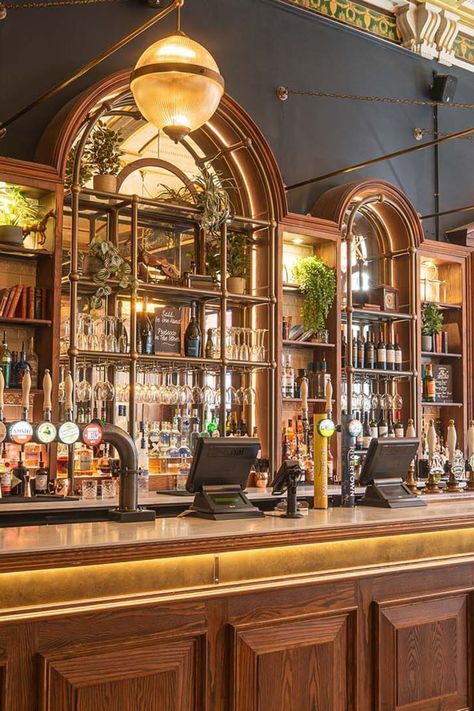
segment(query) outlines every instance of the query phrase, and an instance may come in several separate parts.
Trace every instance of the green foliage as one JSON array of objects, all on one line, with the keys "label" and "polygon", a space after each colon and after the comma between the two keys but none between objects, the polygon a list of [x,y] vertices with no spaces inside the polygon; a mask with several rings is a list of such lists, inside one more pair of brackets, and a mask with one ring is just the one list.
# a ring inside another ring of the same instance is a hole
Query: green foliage
[{"label": "green foliage", "polygon": [[100,308],[103,298],[113,293],[111,287],[107,283],[109,279],[113,278],[119,280],[119,287],[123,289],[127,288],[131,282],[131,267],[129,263],[125,261],[116,246],[110,241],[101,239],[96,237],[91,242],[89,248],[89,255],[98,259],[102,262],[102,266],[92,275],[93,282],[98,285],[98,289],[90,299],[89,306],[90,310],[96,310]]},{"label": "green foliage", "polygon": [[[71,148],[68,157],[66,167],[64,185],[69,190],[73,182],[73,176],[74,166],[77,149],[77,144]],[[92,178],[92,171],[88,163],[83,158],[80,165],[79,178],[80,187],[84,185]]]},{"label": "green foliage", "polygon": [[[237,277],[246,278],[248,273],[249,265],[249,253],[252,240],[246,233],[228,233],[227,238],[227,272],[230,277]],[[216,279],[220,275],[221,259],[221,237],[219,233],[212,236],[211,240],[207,242],[207,267],[208,273]]]},{"label": "green foliage", "polygon": [[165,202],[169,202],[184,206],[189,205],[196,206],[201,210],[200,223],[202,228],[213,234],[217,232],[226,219],[231,215],[231,203],[229,195],[224,185],[231,181],[221,181],[219,175],[210,172],[207,168],[203,168],[200,174],[194,177],[191,181],[198,198],[186,184],[176,189],[160,184],[161,191],[156,195],[156,199]]},{"label": "green foliage", "polygon": [[0,183],[0,225],[4,225],[25,227],[42,218],[42,212],[35,202],[26,196],[23,190],[17,186]]},{"label": "green foliage", "polygon": [[312,256],[299,259],[294,268],[294,273],[297,284],[305,297],[302,310],[303,325],[305,329],[317,332],[325,329],[327,316],[332,305],[336,294],[336,275],[334,269],[326,265],[320,257]]},{"label": "green foliage", "polygon": [[121,159],[123,154],[120,148],[123,141],[121,133],[109,128],[103,121],[98,121],[94,129],[90,138],[86,143],[84,151],[84,161],[93,173],[104,175],[118,175],[122,166]]},{"label": "green foliage", "polygon": [[440,332],[443,325],[444,317],[437,304],[433,303],[428,303],[423,306],[422,312],[421,333],[426,336],[435,334]]}]

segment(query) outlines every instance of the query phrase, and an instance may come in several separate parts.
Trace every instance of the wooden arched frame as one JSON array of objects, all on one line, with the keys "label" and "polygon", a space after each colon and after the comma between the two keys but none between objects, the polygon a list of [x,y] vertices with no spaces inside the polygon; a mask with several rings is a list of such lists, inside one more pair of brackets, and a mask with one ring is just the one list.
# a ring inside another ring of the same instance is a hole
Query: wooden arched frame
[{"label": "wooden arched frame", "polygon": [[196,202],[197,200],[197,192],[192,182],[185,173],[170,162],[155,158],[142,158],[128,164],[121,170],[118,176],[118,191],[127,178],[136,171],[151,167],[158,167],[176,176],[187,188]]}]

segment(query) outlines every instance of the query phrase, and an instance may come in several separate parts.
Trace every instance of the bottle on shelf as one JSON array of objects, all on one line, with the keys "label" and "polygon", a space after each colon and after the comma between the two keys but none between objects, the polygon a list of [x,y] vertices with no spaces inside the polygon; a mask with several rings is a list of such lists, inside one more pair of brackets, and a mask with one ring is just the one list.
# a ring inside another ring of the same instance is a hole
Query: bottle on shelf
[{"label": "bottle on shelf", "polygon": [[344,327],[342,327],[341,346],[341,354],[342,362],[341,364],[343,369],[346,368],[347,364],[347,342]]},{"label": "bottle on shelf", "polygon": [[317,398],[322,399],[325,397],[326,384],[327,378],[327,362],[324,353],[323,358],[321,362],[320,361],[320,366],[319,371],[317,375]]},{"label": "bottle on shelf", "polygon": [[392,410],[388,408],[387,417],[387,437],[392,438],[396,437],[395,436],[395,430],[393,421],[393,417]]},{"label": "bottle on shelf", "polygon": [[18,361],[18,351],[11,351],[11,357],[10,380],[10,388],[18,388],[19,386],[16,379],[16,368]]},{"label": "bottle on shelf", "polygon": [[3,339],[2,343],[0,347],[0,367],[3,373],[5,385],[6,389],[7,388],[11,387],[11,373],[12,355],[8,347],[6,335],[6,331],[4,329],[3,335]]},{"label": "bottle on shelf", "polygon": [[371,430],[369,422],[369,413],[366,411],[364,414],[362,435],[363,437],[363,448],[367,450],[369,446],[372,439]]},{"label": "bottle on shelf", "polygon": [[373,334],[372,332],[368,332],[365,344],[365,352],[364,356],[365,368],[371,369],[375,369],[375,348]]},{"label": "bottle on shelf", "polygon": [[0,474],[0,478],[1,496],[7,496],[11,494],[12,484],[12,472],[10,463],[7,456],[6,445],[4,441],[2,445],[1,463]]},{"label": "bottle on shelf", "polygon": [[385,370],[387,366],[386,361],[386,347],[383,336],[382,328],[379,328],[379,340],[376,347],[376,367],[381,370]]},{"label": "bottle on shelf", "polygon": [[284,398],[294,398],[294,369],[292,365],[291,355],[287,353],[283,370],[283,377],[282,382],[283,394],[282,392]]},{"label": "bottle on shelf", "polygon": [[215,356],[215,348],[213,340],[213,329],[209,328],[207,331],[207,339],[205,347],[205,357],[212,360]]},{"label": "bottle on shelf", "polygon": [[362,332],[362,328],[360,328],[358,332],[357,339],[357,360],[359,368],[365,368],[365,341],[364,336]]},{"label": "bottle on shelf", "polygon": [[369,427],[370,435],[371,439],[377,439],[378,437],[378,423],[373,410],[370,412]]},{"label": "bottle on shelf", "polygon": [[358,360],[358,349],[357,338],[354,336],[352,339],[352,364],[354,368],[355,368],[359,367]]},{"label": "bottle on shelf", "polygon": [[149,491],[149,464],[148,443],[146,439],[144,431],[142,431],[141,435],[139,452],[138,453],[139,479],[139,489],[142,491]]},{"label": "bottle on shelf", "polygon": [[[359,432],[356,437],[355,448],[357,450],[361,450],[364,448],[363,435],[363,426],[361,426]],[[356,419],[363,424],[363,419],[361,413],[357,413],[356,415]]]},{"label": "bottle on shelf", "polygon": [[400,418],[397,418],[394,424],[394,430],[396,439],[397,438],[404,438],[405,434],[404,431],[404,427],[403,423]]},{"label": "bottle on shelf", "polygon": [[40,452],[39,466],[36,472],[34,482],[34,487],[35,495],[44,495],[48,494],[49,488],[49,471],[44,462],[42,448]]},{"label": "bottle on shelf", "polygon": [[425,374],[423,380],[423,400],[426,402],[436,402],[436,382],[433,376],[432,367],[432,363],[425,363]]},{"label": "bottle on shelf", "polygon": [[388,436],[388,423],[385,417],[385,415],[383,409],[381,409],[381,412],[380,417],[378,423],[378,436],[379,438],[383,438]]},{"label": "bottle on shelf", "polygon": [[198,322],[197,315],[197,303],[193,301],[191,304],[191,316],[184,335],[184,348],[186,357],[195,357],[197,358],[201,356],[201,350],[202,336],[201,329]]},{"label": "bottle on shelf", "polygon": [[398,337],[399,336],[395,335],[394,342],[394,368],[397,372],[402,370],[402,364],[403,360],[402,353],[402,349],[399,343]]},{"label": "bottle on shelf", "polygon": [[193,423],[192,428],[190,435],[190,448],[192,453],[194,454],[198,439],[200,438],[199,425],[197,422]]},{"label": "bottle on shelf", "polygon": [[30,367],[30,372],[32,384],[32,389],[38,389],[39,360],[34,348],[34,338],[32,335],[29,340],[28,348],[27,352],[26,359]]},{"label": "bottle on shelf", "polygon": [[128,419],[126,410],[126,406],[121,403],[118,407],[118,411],[116,421],[116,425],[128,432]]},{"label": "bottle on shelf", "polygon": [[28,492],[29,482],[29,473],[23,462],[23,448],[20,446],[19,453],[19,457],[17,465],[12,471],[12,479],[11,496],[19,496],[23,497],[32,495]]},{"label": "bottle on shelf", "polygon": [[119,299],[117,307],[116,332],[116,337],[118,349],[119,353],[127,353],[129,349],[129,339],[123,315],[123,302]]},{"label": "bottle on shelf", "polygon": [[14,379],[17,387],[21,387],[24,377],[26,372],[30,372],[31,377],[31,369],[26,357],[25,345],[22,341],[21,351],[19,352],[18,359],[14,367]]},{"label": "bottle on shelf", "polygon": [[139,332],[137,341],[141,354],[146,355],[152,355],[154,351],[154,331],[152,323],[147,312],[147,300],[145,299],[143,306],[143,310],[140,315],[140,317],[137,321],[137,325],[139,329]]},{"label": "bottle on shelf", "polygon": [[388,340],[386,347],[386,370],[395,370],[395,351],[394,344]]}]

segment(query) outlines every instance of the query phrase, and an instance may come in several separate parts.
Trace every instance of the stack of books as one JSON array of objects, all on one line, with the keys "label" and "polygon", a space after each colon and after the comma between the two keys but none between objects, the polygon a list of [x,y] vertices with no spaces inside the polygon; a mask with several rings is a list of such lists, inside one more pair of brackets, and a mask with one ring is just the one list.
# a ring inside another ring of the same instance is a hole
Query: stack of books
[{"label": "stack of books", "polygon": [[0,318],[44,319],[47,319],[47,312],[48,290],[44,288],[40,288],[18,284],[0,291]]}]

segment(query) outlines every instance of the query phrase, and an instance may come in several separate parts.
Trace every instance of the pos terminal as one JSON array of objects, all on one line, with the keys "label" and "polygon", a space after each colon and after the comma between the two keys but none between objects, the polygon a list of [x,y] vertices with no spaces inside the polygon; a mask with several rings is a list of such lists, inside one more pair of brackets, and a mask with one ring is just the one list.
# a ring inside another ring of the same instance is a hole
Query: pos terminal
[{"label": "pos terminal", "polygon": [[194,502],[189,510],[183,514],[214,520],[261,517],[265,515],[250,502],[244,492],[250,471],[260,448],[260,441],[255,438],[227,438],[202,438],[198,440],[186,486],[187,491],[195,494]]}]

